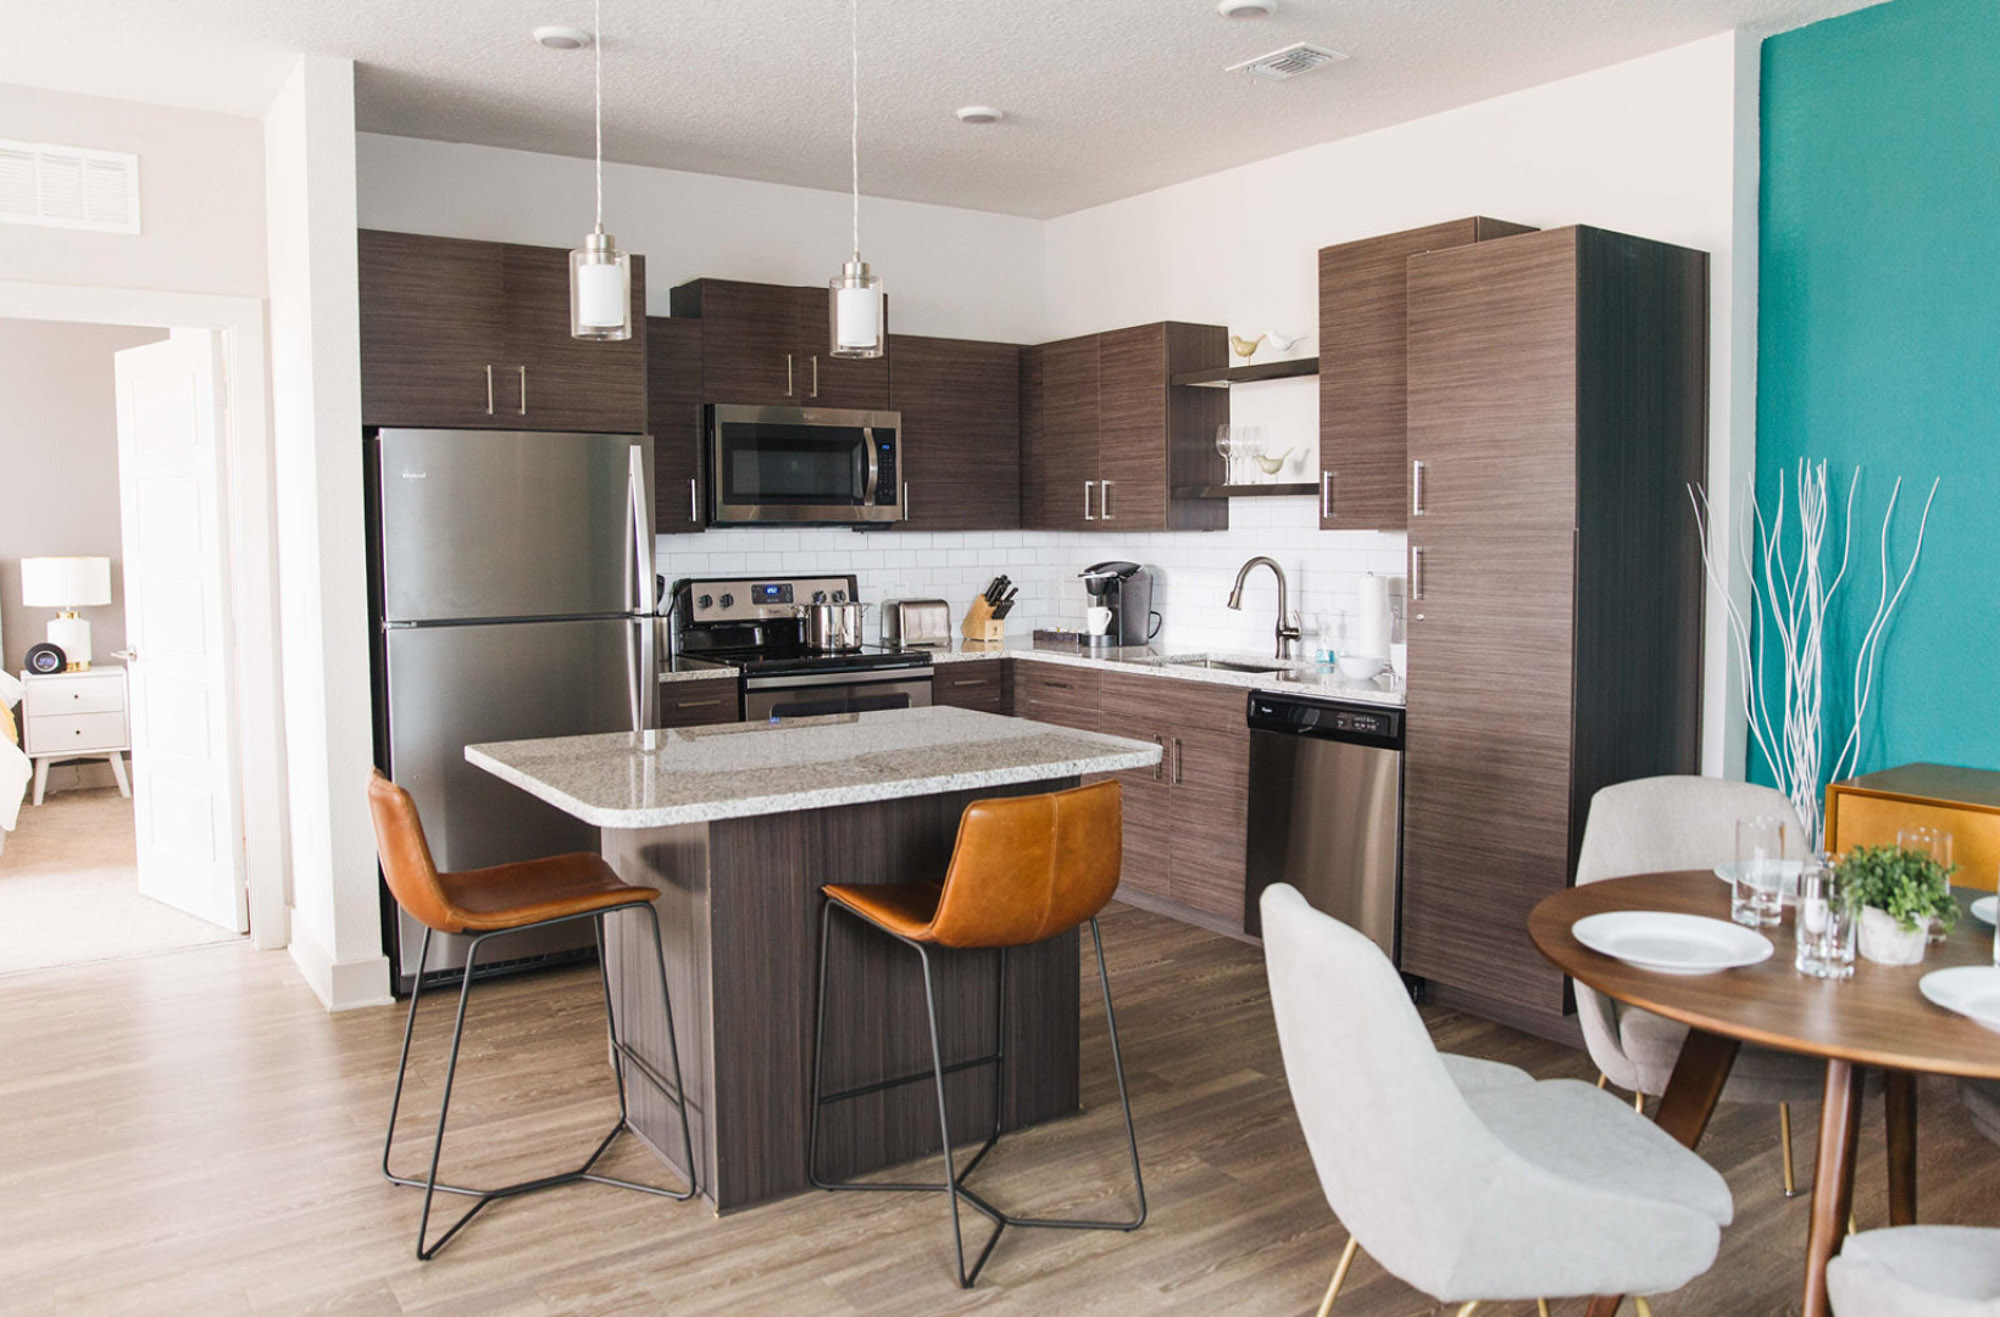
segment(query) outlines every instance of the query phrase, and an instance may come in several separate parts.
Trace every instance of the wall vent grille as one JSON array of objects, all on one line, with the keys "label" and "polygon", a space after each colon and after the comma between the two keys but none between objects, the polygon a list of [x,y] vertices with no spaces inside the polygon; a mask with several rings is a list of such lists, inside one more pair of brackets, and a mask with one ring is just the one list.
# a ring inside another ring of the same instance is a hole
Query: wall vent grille
[{"label": "wall vent grille", "polygon": [[1345,61],[1349,57],[1343,53],[1307,42],[1299,42],[1273,52],[1229,66],[1224,72],[1244,72],[1254,77],[1274,81],[1286,80],[1329,64]]},{"label": "wall vent grille", "polygon": [[0,140],[0,222],[129,234],[140,232],[138,169],[137,155],[55,145]]}]

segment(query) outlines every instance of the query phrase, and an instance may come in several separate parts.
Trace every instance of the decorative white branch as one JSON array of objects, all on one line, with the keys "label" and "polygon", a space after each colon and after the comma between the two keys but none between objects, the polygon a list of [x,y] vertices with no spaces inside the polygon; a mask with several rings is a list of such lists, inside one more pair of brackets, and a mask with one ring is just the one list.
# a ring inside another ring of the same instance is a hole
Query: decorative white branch
[{"label": "decorative white branch", "polygon": [[[1809,848],[1821,849],[1823,836],[1822,794],[1827,781],[1858,769],[1864,724],[1887,626],[1915,573],[1939,481],[1933,481],[1909,561],[1891,593],[1890,536],[1902,482],[1897,479],[1885,508],[1880,537],[1881,588],[1876,609],[1855,656],[1852,721],[1829,771],[1825,771],[1827,736],[1824,700],[1824,666],[1827,618],[1847,576],[1861,467],[1854,468],[1845,502],[1839,566],[1829,582],[1825,572],[1829,504],[1825,463],[1801,459],[1796,473],[1797,528],[1795,548],[1787,550],[1786,474],[1780,471],[1775,509],[1767,522],[1751,480],[1739,551],[1751,593],[1747,613],[1733,596],[1726,578],[1727,546],[1710,543],[1719,533],[1705,489],[1689,485],[1706,576],[1723,602],[1749,733],[1805,826]],[[1783,656],[1775,710],[1765,683],[1769,646]]]}]

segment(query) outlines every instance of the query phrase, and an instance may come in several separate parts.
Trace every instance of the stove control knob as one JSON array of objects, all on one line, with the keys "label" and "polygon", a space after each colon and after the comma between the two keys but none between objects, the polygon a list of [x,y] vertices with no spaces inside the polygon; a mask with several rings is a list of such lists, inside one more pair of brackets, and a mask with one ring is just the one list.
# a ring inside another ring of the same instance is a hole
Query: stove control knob
[{"label": "stove control knob", "polygon": [[712,597],[707,594],[703,594],[697,599],[696,603],[697,609],[706,610],[712,607],[713,603]]},{"label": "stove control knob", "polygon": [[816,590],[813,594],[813,602],[816,604],[822,604],[827,602],[827,595],[825,591],[821,590]]},{"label": "stove control knob", "polygon": [[720,603],[723,608],[729,608],[734,606],[735,602],[735,597],[730,593],[724,593],[720,598]]},{"label": "stove control knob", "polygon": [[842,603],[846,602],[846,595],[844,590],[836,590],[833,594],[833,602],[838,603]]}]

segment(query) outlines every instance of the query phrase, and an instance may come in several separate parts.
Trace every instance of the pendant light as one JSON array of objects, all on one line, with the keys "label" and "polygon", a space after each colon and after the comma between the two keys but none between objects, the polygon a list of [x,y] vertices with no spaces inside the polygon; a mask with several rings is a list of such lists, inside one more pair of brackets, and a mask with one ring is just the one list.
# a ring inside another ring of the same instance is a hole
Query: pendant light
[{"label": "pendant light", "polygon": [[592,41],[595,67],[595,140],[596,224],[582,248],[570,252],[572,335],[576,339],[607,341],[630,339],[632,332],[631,309],[631,274],[629,253],[619,250],[603,225],[602,182],[602,49],[601,0],[594,0]]},{"label": "pendant light", "polygon": [[881,281],[861,258],[859,236],[858,134],[859,130],[858,51],[858,0],[851,0],[851,167],[853,242],[851,259],[843,265],[841,273],[830,282],[830,355],[837,358],[865,359],[884,355],[885,321]]}]

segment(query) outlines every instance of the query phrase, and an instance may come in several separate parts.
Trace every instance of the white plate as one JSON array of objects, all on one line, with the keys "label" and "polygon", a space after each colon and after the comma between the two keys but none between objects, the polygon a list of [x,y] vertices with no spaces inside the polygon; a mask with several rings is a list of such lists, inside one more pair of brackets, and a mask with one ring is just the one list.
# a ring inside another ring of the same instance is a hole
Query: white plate
[{"label": "white plate", "polygon": [[[1803,860],[1779,860],[1778,867],[1783,903],[1796,904],[1798,877],[1803,867]],[[1732,862],[1715,866],[1713,871],[1717,877],[1726,882],[1733,882],[1736,864]]]},{"label": "white plate", "polygon": [[1672,912],[1644,911],[1616,911],[1587,916],[1573,923],[1571,933],[1586,947],[1638,967],[1669,974],[1700,975],[1756,964],[1772,956],[1774,949],[1770,940],[1750,929],[1723,920]]},{"label": "white plate", "polygon": [[2000,967],[1984,966],[1960,966],[1931,972],[1921,978],[1919,986],[1924,996],[1936,1005],[1966,1016],[1990,1029],[2000,1032]]},{"label": "white plate", "polygon": [[1989,926],[1993,926],[2000,922],[1996,915],[2000,913],[2000,895],[1979,898],[1971,903],[1970,910],[1974,917]]}]

